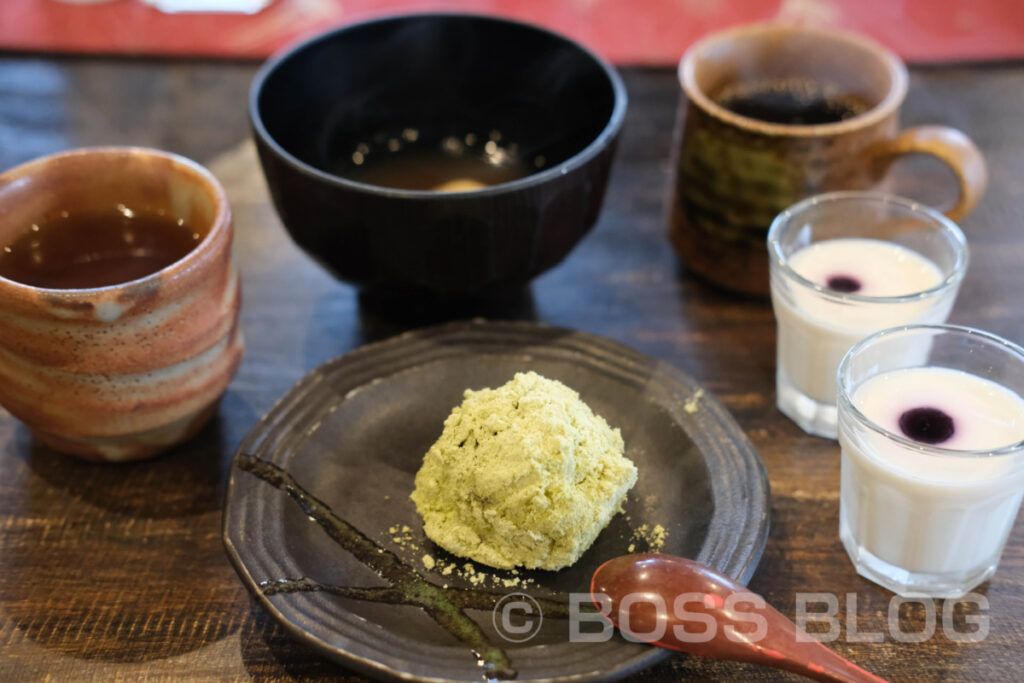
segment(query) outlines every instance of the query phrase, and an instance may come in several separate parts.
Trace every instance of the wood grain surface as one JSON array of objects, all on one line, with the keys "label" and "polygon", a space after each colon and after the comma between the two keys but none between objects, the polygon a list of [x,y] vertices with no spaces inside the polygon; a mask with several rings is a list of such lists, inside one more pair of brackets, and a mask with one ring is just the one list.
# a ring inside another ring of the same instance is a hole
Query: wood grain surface
[{"label": "wood grain surface", "polygon": [[[247,63],[39,58],[0,55],[0,168],[74,146],[117,143],[162,147],[210,165],[228,187],[237,213],[237,253],[244,280],[243,324],[248,341],[247,357],[214,422],[194,442],[152,462],[123,466],[87,465],[35,446],[22,426],[0,408],[0,680],[357,680],[354,676],[294,642],[255,605],[230,567],[221,545],[220,513],[229,458],[246,431],[306,371],[363,343],[455,315],[408,308],[398,314],[338,283],[293,247],[266,201],[247,141],[246,92],[256,65]],[[1014,680],[1024,668],[1024,524],[1017,524],[996,576],[977,591],[988,599],[989,636],[979,643],[955,643],[939,631],[924,643],[901,643],[886,626],[892,594],[856,576],[837,537],[839,460],[837,444],[805,435],[774,408],[774,319],[767,301],[731,298],[691,278],[679,265],[664,236],[670,150],[678,93],[671,70],[625,70],[630,110],[603,214],[595,229],[561,266],[543,276],[520,299],[458,314],[536,320],[598,333],[674,364],[698,379],[731,409],[765,460],[772,481],[772,527],[765,554],[750,586],[791,617],[800,591],[837,594],[843,630],[833,647],[862,666],[894,680]],[[992,180],[988,194],[963,224],[972,246],[972,263],[952,319],[1024,342],[1024,177],[1024,65],[913,68],[905,124],[941,123],[962,128],[988,156]],[[679,656],[635,678],[646,680],[777,680],[789,677],[774,671]],[[936,203],[953,195],[952,179],[928,161],[902,161],[890,187]],[[907,633],[924,628],[925,607],[909,603],[897,623]],[[956,605],[958,629],[970,610]]]}]

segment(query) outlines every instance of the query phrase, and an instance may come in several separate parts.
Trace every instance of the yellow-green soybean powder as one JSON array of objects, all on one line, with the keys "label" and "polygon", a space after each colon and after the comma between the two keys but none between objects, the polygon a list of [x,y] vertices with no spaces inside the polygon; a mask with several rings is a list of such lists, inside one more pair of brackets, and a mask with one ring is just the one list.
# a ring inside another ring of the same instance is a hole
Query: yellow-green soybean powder
[{"label": "yellow-green soybean powder", "polygon": [[424,521],[425,535],[449,552],[499,569],[520,567],[555,570],[575,563],[616,513],[620,512],[627,493],[637,480],[636,466],[625,456],[622,435],[581,401],[577,392],[558,382],[532,372],[520,373],[498,389],[466,390],[463,402],[447,417],[441,436],[428,451],[416,478],[412,499]]}]

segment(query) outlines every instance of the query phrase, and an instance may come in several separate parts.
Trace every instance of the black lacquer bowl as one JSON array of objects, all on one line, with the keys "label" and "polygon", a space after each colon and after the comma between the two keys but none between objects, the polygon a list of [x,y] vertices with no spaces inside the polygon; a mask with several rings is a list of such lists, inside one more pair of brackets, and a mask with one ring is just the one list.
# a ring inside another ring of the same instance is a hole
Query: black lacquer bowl
[{"label": "black lacquer bowl", "polygon": [[[669,365],[593,335],[530,323],[457,323],[414,332],[356,350],[313,371],[279,402],[243,442],[232,469],[224,518],[224,542],[237,571],[265,609],[295,637],[342,664],[376,678],[481,681],[484,675],[472,650],[417,606],[375,601],[395,586],[342,546],[356,542],[361,552],[393,558],[400,565],[386,571],[454,589],[468,589],[483,608],[465,610],[488,642],[504,651],[519,680],[610,680],[638,670],[665,658],[668,652],[613,636],[608,642],[570,642],[569,621],[548,610],[537,634],[519,643],[506,641],[485,603],[521,591],[538,600],[566,603],[569,594],[588,592],[593,570],[613,556],[649,550],[639,527],[661,525],[667,532],[663,552],[694,558],[746,583],[760,559],[768,530],[769,490],[764,464],[726,410],[692,380]],[[423,536],[421,522],[409,497],[422,457],[440,433],[445,418],[467,388],[496,387],[526,369],[565,382],[613,426],[621,427],[628,455],[638,466],[639,478],[624,507],[575,566],[556,572],[532,571],[516,575],[476,566],[476,570],[498,578],[477,584],[458,574],[443,575],[442,564],[465,561],[447,554]],[[356,536],[336,543],[314,498],[330,509]],[[441,563],[429,571],[422,561],[425,553]],[[532,580],[526,586],[503,586],[505,579]],[[403,525],[410,529],[400,543],[394,540]]]},{"label": "black lacquer bowl", "polygon": [[[250,94],[250,114],[260,158],[276,209],[294,241],[339,278],[362,287],[451,298],[486,296],[519,288],[536,275],[560,262],[594,224],[601,206],[617,137],[625,116],[627,98],[621,79],[610,65],[576,43],[541,28],[493,17],[430,14],[395,17],[349,26],[319,35],[271,59],[256,76]],[[533,174],[479,190],[453,193],[392,189],[349,180],[352,160],[406,146],[452,145],[485,148],[496,135],[492,149],[521,161]]]}]

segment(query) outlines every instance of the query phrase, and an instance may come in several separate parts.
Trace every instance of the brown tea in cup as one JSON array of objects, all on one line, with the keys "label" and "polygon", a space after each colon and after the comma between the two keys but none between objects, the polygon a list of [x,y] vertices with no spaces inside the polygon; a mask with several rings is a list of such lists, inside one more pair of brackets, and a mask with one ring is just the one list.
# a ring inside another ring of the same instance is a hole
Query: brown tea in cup
[{"label": "brown tea in cup", "polygon": [[61,210],[38,220],[0,250],[0,277],[34,287],[49,289],[85,289],[111,286],[147,277],[177,262],[195,248],[207,230],[203,227],[187,225],[184,220],[168,214],[165,210],[119,204],[86,211]]},{"label": "brown tea in cup", "polygon": [[209,421],[243,357],[244,339],[239,323],[242,287],[231,254],[234,224],[225,192],[210,172],[192,161],[160,150],[125,147],[78,149],[31,161],[0,174],[0,379],[0,404],[24,423],[39,443],[92,460],[121,461],[150,457],[192,437]]}]

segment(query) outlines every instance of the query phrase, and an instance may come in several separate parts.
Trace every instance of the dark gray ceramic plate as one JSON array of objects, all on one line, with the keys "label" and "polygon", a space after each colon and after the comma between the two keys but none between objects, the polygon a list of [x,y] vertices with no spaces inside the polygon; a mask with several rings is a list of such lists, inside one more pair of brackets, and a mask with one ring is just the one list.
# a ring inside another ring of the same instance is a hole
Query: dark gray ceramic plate
[{"label": "dark gray ceramic plate", "polygon": [[[432,584],[473,590],[476,601],[494,600],[515,591],[564,603],[569,593],[587,591],[593,571],[608,558],[648,548],[635,534],[641,525],[661,525],[668,531],[663,551],[696,559],[746,583],[759,561],[768,532],[768,481],[762,461],[726,410],[711,395],[701,395],[695,381],[665,363],[593,335],[532,324],[475,322],[451,324],[407,334],[360,349],[320,366],[291,390],[245,439],[238,452],[229,485],[224,520],[224,542],[237,571],[267,611],[297,638],[345,666],[377,678],[478,681],[484,677],[476,654],[419,607],[362,599],[387,596],[390,583],[330,537],[328,513],[291,484],[301,487],[366,537],[369,546],[353,534],[344,542],[405,563],[394,572],[417,573]],[[496,387],[526,369],[566,383],[613,426],[621,427],[628,456],[638,465],[639,481],[629,496],[625,515],[618,515],[576,565],[558,572],[524,572],[517,578],[533,579],[526,587],[504,587],[500,580],[517,577],[479,567],[489,578],[476,586],[456,572],[447,576],[423,567],[424,553],[447,563],[456,560],[426,539],[409,495],[422,458],[466,388]],[[609,680],[659,662],[667,652],[614,636],[609,642],[570,643],[568,620],[548,615],[536,635],[522,644],[505,641],[485,608],[462,612],[478,624],[483,637],[503,649],[520,680]],[[396,544],[391,530],[404,524],[413,530]],[[384,588],[371,596],[351,589]],[[326,587],[336,588],[287,592],[280,589]],[[291,585],[281,579],[311,579]],[[262,466],[263,479],[251,470]]]}]

